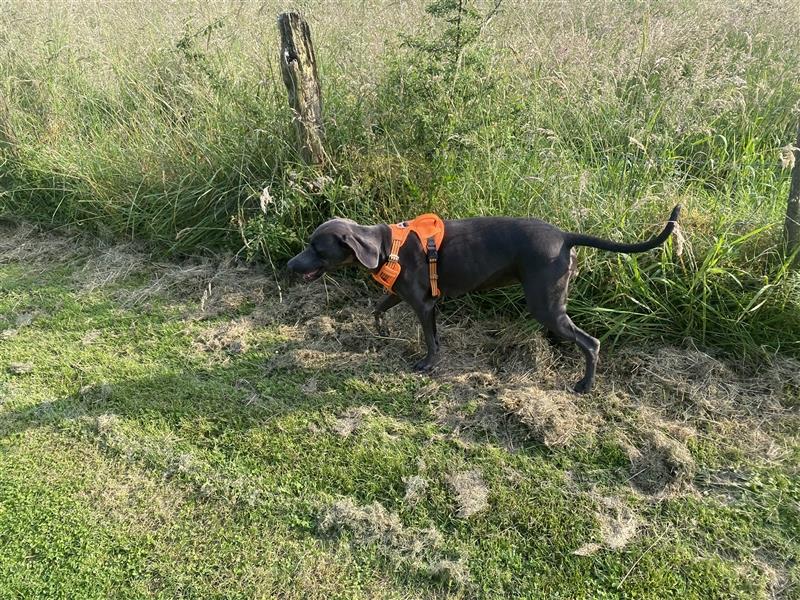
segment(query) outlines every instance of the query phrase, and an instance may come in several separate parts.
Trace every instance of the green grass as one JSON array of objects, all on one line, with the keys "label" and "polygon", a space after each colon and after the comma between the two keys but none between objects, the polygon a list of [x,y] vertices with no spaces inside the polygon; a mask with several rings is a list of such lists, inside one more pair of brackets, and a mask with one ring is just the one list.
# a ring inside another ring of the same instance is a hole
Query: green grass
[{"label": "green grass", "polygon": [[[455,53],[444,20],[425,13],[423,3],[366,2],[298,4],[311,23],[322,76],[327,144],[332,161],[326,180],[298,164],[277,55],[276,3],[243,6],[182,4],[179,8],[135,3],[46,7],[12,2],[0,17],[2,100],[0,104],[0,213],[49,223],[77,225],[104,237],[144,240],[163,253],[242,248],[280,267],[320,221],[337,214],[367,222],[393,222],[430,209],[451,218],[491,213],[541,217],[563,227],[621,240],[641,238],[661,225],[675,203],[684,203],[685,255],[651,253],[631,259],[592,251],[581,258],[583,276],[574,284],[573,313],[607,340],[683,340],[688,337],[741,358],[797,351],[800,333],[798,281],[788,274],[778,251],[789,177],[778,163],[779,149],[794,140],[800,88],[800,51],[791,2],[745,4],[716,1],[697,3],[541,3],[535,8],[508,0],[473,44]],[[508,313],[508,294],[484,296],[482,304]],[[266,188],[273,199],[261,214],[260,197]]]},{"label": "green grass", "polygon": [[[65,598],[148,597],[409,598],[800,597],[797,358],[800,352],[800,282],[778,251],[789,173],[778,164],[779,149],[793,140],[800,97],[800,49],[793,3],[538,3],[508,1],[472,45],[452,53],[452,34],[418,2],[298,3],[312,24],[325,100],[326,143],[333,163],[323,177],[299,164],[278,65],[275,14],[283,4],[8,4],[0,14],[0,214],[114,240],[136,240],[159,257],[240,250],[265,262],[269,277],[217,312],[199,306],[205,291],[218,303],[228,283],[211,272],[183,279],[133,253],[131,260],[58,236],[20,237],[9,227],[0,232],[0,597]],[[683,245],[632,257],[583,250],[570,298],[570,315],[605,344],[597,391],[585,399],[566,398],[562,391],[577,369],[578,353],[552,351],[523,317],[517,288],[444,303],[442,330],[454,367],[431,377],[411,376],[404,366],[419,349],[409,322],[390,340],[374,340],[361,285],[344,279],[278,298],[273,275],[320,221],[337,214],[366,222],[391,222],[431,209],[448,218],[493,214],[541,217],[562,227],[624,241],[642,238],[659,228],[675,203],[683,203]],[[644,493],[632,469],[654,432],[672,441],[657,451],[678,459],[663,494]],[[488,492],[488,508],[465,519],[449,478],[459,472],[479,472]],[[521,424],[503,394],[553,402],[567,423]],[[639,527],[619,548],[574,555],[632,514]],[[550,443],[535,427],[576,427],[567,443]],[[406,501],[406,480],[416,475],[428,483],[420,502]],[[338,434],[352,419],[359,422],[351,435]],[[356,515],[335,517],[344,505]]]},{"label": "green grass", "polygon": [[[52,237],[34,238],[28,259],[0,261],[0,329],[17,329],[0,342],[0,597],[49,598],[198,598],[611,597],[767,598],[772,590],[798,598],[797,531],[800,526],[797,422],[789,410],[772,415],[766,432],[784,453],[772,456],[729,435],[737,420],[700,418],[698,435],[688,448],[697,464],[697,486],[658,498],[636,492],[629,486],[628,461],[617,435],[631,435],[631,412],[618,403],[629,380],[604,370],[600,390],[586,401],[608,420],[596,434],[563,447],[547,448],[514,427],[502,430],[503,414],[494,414],[499,428],[465,438],[436,416],[458,379],[417,377],[364,351],[354,366],[341,368],[335,362],[287,367],[272,361],[294,348],[314,347],[315,339],[296,336],[297,320],[270,294],[260,306],[246,302],[208,319],[194,320],[201,291],[151,295],[145,304],[129,304],[136,291],[156,280],[157,268],[141,260],[132,274],[88,291],[81,279],[101,256],[88,248],[42,262],[33,257],[55,247]],[[442,540],[415,558],[380,537],[367,537],[351,522],[325,534],[318,525],[332,503],[344,498],[362,507],[377,501],[397,518],[406,539],[422,539],[422,531],[434,526]],[[602,510],[602,496],[615,498],[640,518],[638,533],[622,548],[578,557],[572,552],[601,534],[595,513]],[[478,470],[489,491],[489,508],[465,519],[458,516],[449,473]],[[245,352],[231,353],[203,349],[205,334],[260,310],[272,320],[247,332]],[[699,480],[728,470],[741,476],[727,501]],[[347,437],[335,433],[334,422],[352,409],[364,409],[362,424]],[[442,560],[462,561],[466,576],[448,580],[435,575],[427,565]],[[429,483],[423,498],[415,504],[404,501],[405,478],[418,474]],[[366,324],[362,298],[342,305],[317,306],[320,315],[355,309]],[[465,405],[465,424],[478,417],[483,405],[477,387]],[[30,373],[13,374],[7,366],[15,361],[32,364]],[[453,321],[444,327],[445,344],[455,344]],[[14,327],[21,314],[36,315],[28,326]],[[389,355],[402,352],[397,342],[384,342]],[[576,358],[570,354],[557,368],[566,369]],[[501,387],[514,385],[498,374]]]}]

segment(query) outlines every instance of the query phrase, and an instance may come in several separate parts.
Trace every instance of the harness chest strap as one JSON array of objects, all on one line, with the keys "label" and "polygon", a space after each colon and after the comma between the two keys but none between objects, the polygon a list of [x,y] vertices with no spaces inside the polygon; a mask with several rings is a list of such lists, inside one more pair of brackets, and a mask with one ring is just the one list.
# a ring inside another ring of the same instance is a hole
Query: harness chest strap
[{"label": "harness chest strap", "polygon": [[401,266],[399,262],[399,250],[405,243],[410,232],[416,233],[422,246],[422,250],[426,253],[429,267],[429,277],[432,295],[437,298],[440,294],[437,269],[438,257],[438,250],[444,238],[444,222],[438,215],[427,213],[412,220],[390,226],[392,238],[391,250],[388,259],[377,272],[373,274],[373,278],[382,285],[387,293],[392,293],[393,286],[401,271]]}]

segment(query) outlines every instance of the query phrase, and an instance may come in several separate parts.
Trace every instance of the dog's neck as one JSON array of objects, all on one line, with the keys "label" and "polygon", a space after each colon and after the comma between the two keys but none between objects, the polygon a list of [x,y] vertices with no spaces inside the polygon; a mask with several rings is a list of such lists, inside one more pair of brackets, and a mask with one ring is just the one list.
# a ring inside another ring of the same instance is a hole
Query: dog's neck
[{"label": "dog's neck", "polygon": [[382,224],[373,226],[379,228],[380,236],[380,246],[378,267],[370,272],[377,273],[387,261],[391,252],[392,240],[392,234],[390,226],[385,224]]}]

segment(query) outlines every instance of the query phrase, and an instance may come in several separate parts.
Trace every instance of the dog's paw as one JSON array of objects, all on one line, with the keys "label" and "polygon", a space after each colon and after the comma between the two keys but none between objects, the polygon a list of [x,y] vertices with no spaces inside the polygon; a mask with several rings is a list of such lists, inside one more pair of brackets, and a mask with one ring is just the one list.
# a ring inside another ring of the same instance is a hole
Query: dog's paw
[{"label": "dog's paw", "polygon": [[582,379],[577,382],[573,388],[575,392],[580,394],[584,394],[589,392],[593,386],[593,380],[588,380]]},{"label": "dog's paw", "polygon": [[374,328],[378,336],[383,337],[389,337],[389,329],[385,322],[383,318],[383,313],[377,313],[374,317]]},{"label": "dog's paw", "polygon": [[426,358],[424,358],[414,364],[412,368],[415,372],[422,373],[429,372],[433,367],[433,361]]}]

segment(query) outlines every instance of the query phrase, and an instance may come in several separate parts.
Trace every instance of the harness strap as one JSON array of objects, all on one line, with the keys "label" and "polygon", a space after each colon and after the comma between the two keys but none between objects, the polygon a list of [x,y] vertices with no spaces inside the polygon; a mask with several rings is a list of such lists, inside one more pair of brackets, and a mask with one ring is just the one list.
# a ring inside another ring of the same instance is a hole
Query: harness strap
[{"label": "harness strap", "polygon": [[434,236],[430,236],[427,241],[427,256],[429,268],[429,276],[431,288],[432,297],[438,297],[440,294],[438,287],[438,275],[437,270],[438,254]]},{"label": "harness strap", "polygon": [[392,227],[392,245],[388,259],[377,273],[373,274],[373,278],[382,285],[387,293],[391,293],[391,289],[401,270],[399,262],[399,250],[405,242],[409,229],[401,229]]}]

